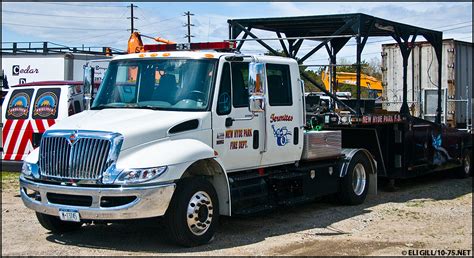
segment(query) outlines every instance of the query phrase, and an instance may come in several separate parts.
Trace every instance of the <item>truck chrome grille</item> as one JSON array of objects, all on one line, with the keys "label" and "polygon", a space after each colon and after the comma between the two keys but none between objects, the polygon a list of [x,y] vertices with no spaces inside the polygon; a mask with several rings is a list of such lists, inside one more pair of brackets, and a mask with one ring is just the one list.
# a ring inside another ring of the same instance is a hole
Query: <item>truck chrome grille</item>
[{"label": "truck chrome grille", "polygon": [[109,153],[111,146],[109,139],[87,138],[79,138],[72,143],[65,137],[61,136],[43,137],[40,147],[40,171],[42,176],[66,179],[95,180],[99,179],[104,171],[107,169],[107,162],[109,159]]}]

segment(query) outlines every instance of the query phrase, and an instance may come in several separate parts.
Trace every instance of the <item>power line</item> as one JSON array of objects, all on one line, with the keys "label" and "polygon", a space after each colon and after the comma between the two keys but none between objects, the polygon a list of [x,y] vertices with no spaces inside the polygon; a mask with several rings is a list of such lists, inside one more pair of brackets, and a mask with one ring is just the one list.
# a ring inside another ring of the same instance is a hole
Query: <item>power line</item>
[{"label": "power line", "polygon": [[168,21],[174,19],[178,18],[179,17],[181,16],[176,16],[174,17],[173,17],[157,21],[142,25],[140,26],[147,26],[162,22]]},{"label": "power line", "polygon": [[61,27],[46,26],[34,25],[29,25],[13,23],[4,22],[1,24],[6,24],[14,26],[33,27],[41,28],[58,29],[77,30],[83,30],[87,31],[96,30],[119,31],[123,31],[123,29],[109,28],[87,28]]},{"label": "power line", "polygon": [[109,5],[91,5],[80,3],[82,4],[77,4],[59,3],[43,3],[41,4],[58,5],[67,6],[82,7],[86,7],[103,8],[127,8],[127,6],[113,5],[115,6]]},{"label": "power line", "polygon": [[93,19],[120,19],[122,18],[112,17],[104,17],[106,16],[99,17],[95,17],[79,16],[61,15],[48,14],[32,13],[26,12],[22,12],[7,10],[2,10],[2,12],[11,13],[21,14],[28,15],[40,16],[53,17],[57,17],[74,18]]},{"label": "power line", "polygon": [[194,24],[191,24],[191,20],[190,16],[192,16],[195,14],[190,13],[190,11],[184,13],[184,16],[187,16],[187,24],[183,25],[186,26],[187,26],[187,35],[186,33],[185,38],[188,38],[188,43],[191,43],[191,37],[195,37],[192,35],[191,34],[191,26],[194,26]]}]

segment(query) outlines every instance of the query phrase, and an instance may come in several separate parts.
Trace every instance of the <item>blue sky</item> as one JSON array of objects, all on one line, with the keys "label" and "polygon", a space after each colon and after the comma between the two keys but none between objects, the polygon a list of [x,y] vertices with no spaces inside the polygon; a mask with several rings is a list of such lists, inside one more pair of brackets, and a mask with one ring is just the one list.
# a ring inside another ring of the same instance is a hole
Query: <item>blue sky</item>
[{"label": "blue sky", "polygon": [[[432,3],[422,2],[395,3],[379,2],[362,3],[318,2],[307,3],[303,2],[266,2],[242,3],[236,2],[224,3],[172,3],[162,2],[158,3],[136,2],[138,6],[134,14],[139,18],[135,23],[140,32],[147,35],[164,37],[178,42],[185,42],[184,36],[186,32],[184,12],[188,10],[195,14],[192,18],[194,41],[217,41],[228,39],[227,18],[273,17],[349,13],[360,12],[405,23],[444,31],[444,38],[452,38],[472,42],[472,2],[436,2]],[[130,26],[128,2],[86,3],[62,2],[48,3],[2,3],[2,41],[49,41],[69,46],[109,46],[125,50],[129,34],[127,30]],[[375,38],[370,40],[364,51],[363,59],[380,58],[381,44],[369,42],[382,40]],[[243,50],[250,53],[260,53],[262,49],[255,43],[246,42]],[[348,60],[353,59],[355,50],[347,46],[339,55]],[[327,59],[325,53],[318,53],[309,62],[324,63]],[[303,44],[301,53],[312,47],[308,44]],[[278,47],[274,41],[269,44]],[[266,33],[259,33],[261,37]],[[69,29],[55,28],[61,27]]]}]

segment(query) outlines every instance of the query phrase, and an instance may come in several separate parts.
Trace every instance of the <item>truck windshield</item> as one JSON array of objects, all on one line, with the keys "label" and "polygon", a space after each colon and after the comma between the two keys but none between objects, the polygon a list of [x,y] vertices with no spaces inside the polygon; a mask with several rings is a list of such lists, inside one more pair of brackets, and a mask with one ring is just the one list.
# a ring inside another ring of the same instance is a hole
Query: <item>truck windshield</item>
[{"label": "truck windshield", "polygon": [[201,111],[206,110],[210,104],[210,93],[214,79],[217,60],[205,59],[166,59],[142,60],[121,60],[111,62],[109,66],[102,84],[92,105],[91,109],[115,108],[143,108],[165,110],[178,110]]}]

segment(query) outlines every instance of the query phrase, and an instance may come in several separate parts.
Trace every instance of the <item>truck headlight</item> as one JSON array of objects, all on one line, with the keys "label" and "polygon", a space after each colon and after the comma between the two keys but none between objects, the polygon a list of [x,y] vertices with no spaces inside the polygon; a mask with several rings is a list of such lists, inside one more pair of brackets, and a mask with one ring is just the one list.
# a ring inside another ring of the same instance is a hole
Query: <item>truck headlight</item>
[{"label": "truck headlight", "polygon": [[32,171],[31,164],[27,163],[28,162],[23,162],[22,169],[21,168],[21,173],[26,177],[31,177]]},{"label": "truck headlight", "polygon": [[24,161],[22,165],[21,174],[26,178],[32,179],[34,178],[38,179],[39,177],[39,170],[38,165],[33,163],[29,163]]},{"label": "truck headlight", "polygon": [[164,173],[168,167],[164,166],[162,167],[143,168],[137,169],[127,169],[123,170],[115,181],[116,184],[137,184],[149,181],[154,179],[158,177]]}]

